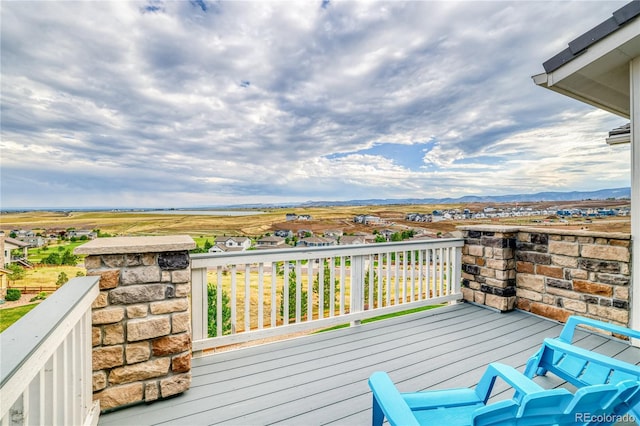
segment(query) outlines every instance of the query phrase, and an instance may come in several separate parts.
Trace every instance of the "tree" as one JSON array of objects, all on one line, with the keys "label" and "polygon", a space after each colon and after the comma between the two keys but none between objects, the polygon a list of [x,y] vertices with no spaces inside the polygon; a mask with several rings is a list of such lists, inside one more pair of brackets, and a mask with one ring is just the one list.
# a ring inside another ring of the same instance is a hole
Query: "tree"
[{"label": "tree", "polygon": [[[373,288],[373,306],[369,306],[369,310],[376,306],[378,297],[378,277],[377,272],[374,268],[373,273],[373,279],[371,282],[369,272],[365,270],[364,285],[365,285],[364,290],[364,301],[365,305],[368,304],[371,288]],[[369,267],[373,267],[372,265]]]},{"label": "tree", "polygon": [[[296,284],[297,278],[296,274],[295,269],[291,269],[289,276],[289,280],[288,287],[289,291],[288,300],[288,314],[289,322],[295,322],[296,310]],[[301,288],[301,292],[300,296],[301,302],[301,315],[305,314],[307,310],[307,292]],[[279,310],[281,317],[285,318],[284,305],[284,290],[282,290],[280,300],[280,310]]]},{"label": "tree", "polygon": [[78,256],[72,254],[71,250],[66,250],[63,254],[61,258],[61,264],[66,265],[76,265],[78,262]]},{"label": "tree", "polygon": [[61,263],[61,256],[57,253],[55,252],[50,254],[42,259],[41,263],[45,264],[54,265],[60,265]]},{"label": "tree", "polygon": [[204,244],[204,251],[207,252],[213,247],[213,244],[207,239]]},{"label": "tree", "polygon": [[64,284],[69,281],[67,274],[64,272],[60,272],[58,275],[56,283],[56,286],[60,286]]},{"label": "tree", "polygon": [[9,263],[11,264],[7,265],[7,269],[11,271],[11,273],[7,276],[10,281],[12,281],[19,280],[24,278],[26,274],[26,272],[23,267],[19,265],[14,263]]},{"label": "tree", "polygon": [[[207,287],[208,299],[208,315],[209,319],[208,330],[208,337],[217,337],[217,287],[210,282]],[[231,315],[230,298],[223,289],[222,294],[222,335],[228,334],[231,330]]]},{"label": "tree", "polygon": [[[324,262],[323,285],[323,309],[327,310],[330,308],[331,290],[330,275],[330,271],[329,262]],[[314,281],[314,285],[313,289],[314,293],[319,295],[320,291],[319,286],[319,272]],[[334,281],[334,307],[336,306],[336,302],[339,291],[339,285],[338,287]]]}]

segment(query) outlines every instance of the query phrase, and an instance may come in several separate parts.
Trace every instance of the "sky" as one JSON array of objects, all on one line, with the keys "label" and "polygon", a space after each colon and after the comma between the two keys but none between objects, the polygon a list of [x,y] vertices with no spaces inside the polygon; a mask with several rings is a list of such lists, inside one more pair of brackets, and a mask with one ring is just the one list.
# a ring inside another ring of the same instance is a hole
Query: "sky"
[{"label": "sky", "polygon": [[124,207],[167,208],[381,198],[430,198],[531,193],[546,191],[586,191],[630,186],[630,145],[609,146],[605,142],[608,131],[628,121],[535,85],[530,76],[543,72],[542,63],[567,47],[570,41],[607,19],[627,1],[382,1],[151,1],[3,1],[0,5],[1,32],[0,165],[0,202],[2,208]]}]

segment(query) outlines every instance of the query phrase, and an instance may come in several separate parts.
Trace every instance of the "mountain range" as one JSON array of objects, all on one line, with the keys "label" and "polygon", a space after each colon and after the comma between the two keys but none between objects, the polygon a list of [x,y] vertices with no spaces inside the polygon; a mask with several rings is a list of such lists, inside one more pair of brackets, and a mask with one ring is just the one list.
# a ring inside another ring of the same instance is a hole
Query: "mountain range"
[{"label": "mountain range", "polygon": [[529,202],[554,201],[569,201],[619,199],[630,199],[631,195],[631,187],[622,188],[604,189],[592,191],[550,192],[542,192],[531,194],[492,195],[480,196],[465,196],[457,198],[414,198],[392,199],[372,199],[340,201],[310,201],[299,204],[299,207],[340,206],[347,206],[403,204],[433,204],[488,203]]}]

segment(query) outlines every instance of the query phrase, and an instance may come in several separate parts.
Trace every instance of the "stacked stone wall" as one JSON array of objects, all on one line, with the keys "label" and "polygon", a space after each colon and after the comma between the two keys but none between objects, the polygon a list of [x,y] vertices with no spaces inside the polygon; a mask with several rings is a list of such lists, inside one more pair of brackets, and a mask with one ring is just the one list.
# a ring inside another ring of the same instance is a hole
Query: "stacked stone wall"
[{"label": "stacked stone wall", "polygon": [[[626,234],[532,228],[494,227],[463,227],[466,242],[463,252],[463,291],[465,299],[497,308],[503,311],[517,308],[564,322],[571,315],[576,314],[628,326],[629,322],[631,257],[630,248],[630,236]],[[506,270],[500,275],[514,277],[515,304],[511,304],[511,294],[504,293],[501,300],[495,301],[494,271],[487,269],[487,265],[501,265],[495,263],[495,243],[489,238],[501,238],[513,247],[514,263],[505,264]]]},{"label": "stacked stone wall", "polygon": [[93,367],[93,382],[94,400],[99,400],[103,411],[141,402],[148,402],[169,397],[183,392],[190,387],[191,377],[190,282],[190,261],[187,249],[196,244],[183,243],[176,251],[152,251],[176,248],[171,245],[165,247],[154,243],[156,236],[135,240],[133,248],[131,238],[124,242],[128,247],[114,247],[113,240],[108,248],[104,249],[104,239],[94,240],[100,247],[88,244],[77,249],[76,253],[90,253],[85,259],[86,274],[100,276],[100,293],[92,305]]},{"label": "stacked stone wall", "polygon": [[462,289],[465,299],[489,306],[504,311],[512,310],[516,302],[516,280],[515,257],[516,234],[513,230],[504,229],[496,231],[488,230],[470,230],[465,233],[465,244],[462,250],[462,258],[463,268],[462,272],[463,284]]}]

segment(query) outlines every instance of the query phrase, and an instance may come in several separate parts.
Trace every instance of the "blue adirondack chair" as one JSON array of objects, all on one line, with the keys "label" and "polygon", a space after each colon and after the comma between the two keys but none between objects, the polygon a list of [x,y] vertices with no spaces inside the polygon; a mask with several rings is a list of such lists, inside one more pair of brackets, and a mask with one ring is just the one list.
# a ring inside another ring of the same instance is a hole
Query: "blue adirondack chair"
[{"label": "blue adirondack chair", "polygon": [[[386,418],[392,426],[436,425],[451,426],[474,425],[482,426],[503,425],[609,425],[620,419],[616,416],[625,414],[629,404],[633,404],[640,400],[640,382],[631,380],[613,384],[587,386],[578,390],[575,395],[565,389],[546,390],[541,387],[513,368],[499,363],[492,363],[488,367],[476,388],[472,389],[465,388],[407,393],[400,393],[385,372],[374,372],[369,379],[369,385],[373,393],[373,411],[372,426],[380,426]],[[511,399],[487,404],[493,387],[497,378],[501,378],[515,390],[515,396]]]},{"label": "blue adirondack chair", "polygon": [[[635,380],[640,381],[640,366],[625,362],[572,345],[573,338],[577,325],[583,325],[617,334],[640,339],[640,332],[635,330],[596,320],[572,315],[568,320],[558,338],[549,338],[545,339],[540,349],[528,360],[525,370],[525,376],[532,378],[536,375],[545,375],[550,372],[579,388],[590,385],[612,383],[614,384],[624,380]],[[640,401],[634,406],[630,407],[630,413],[640,424]]]}]

